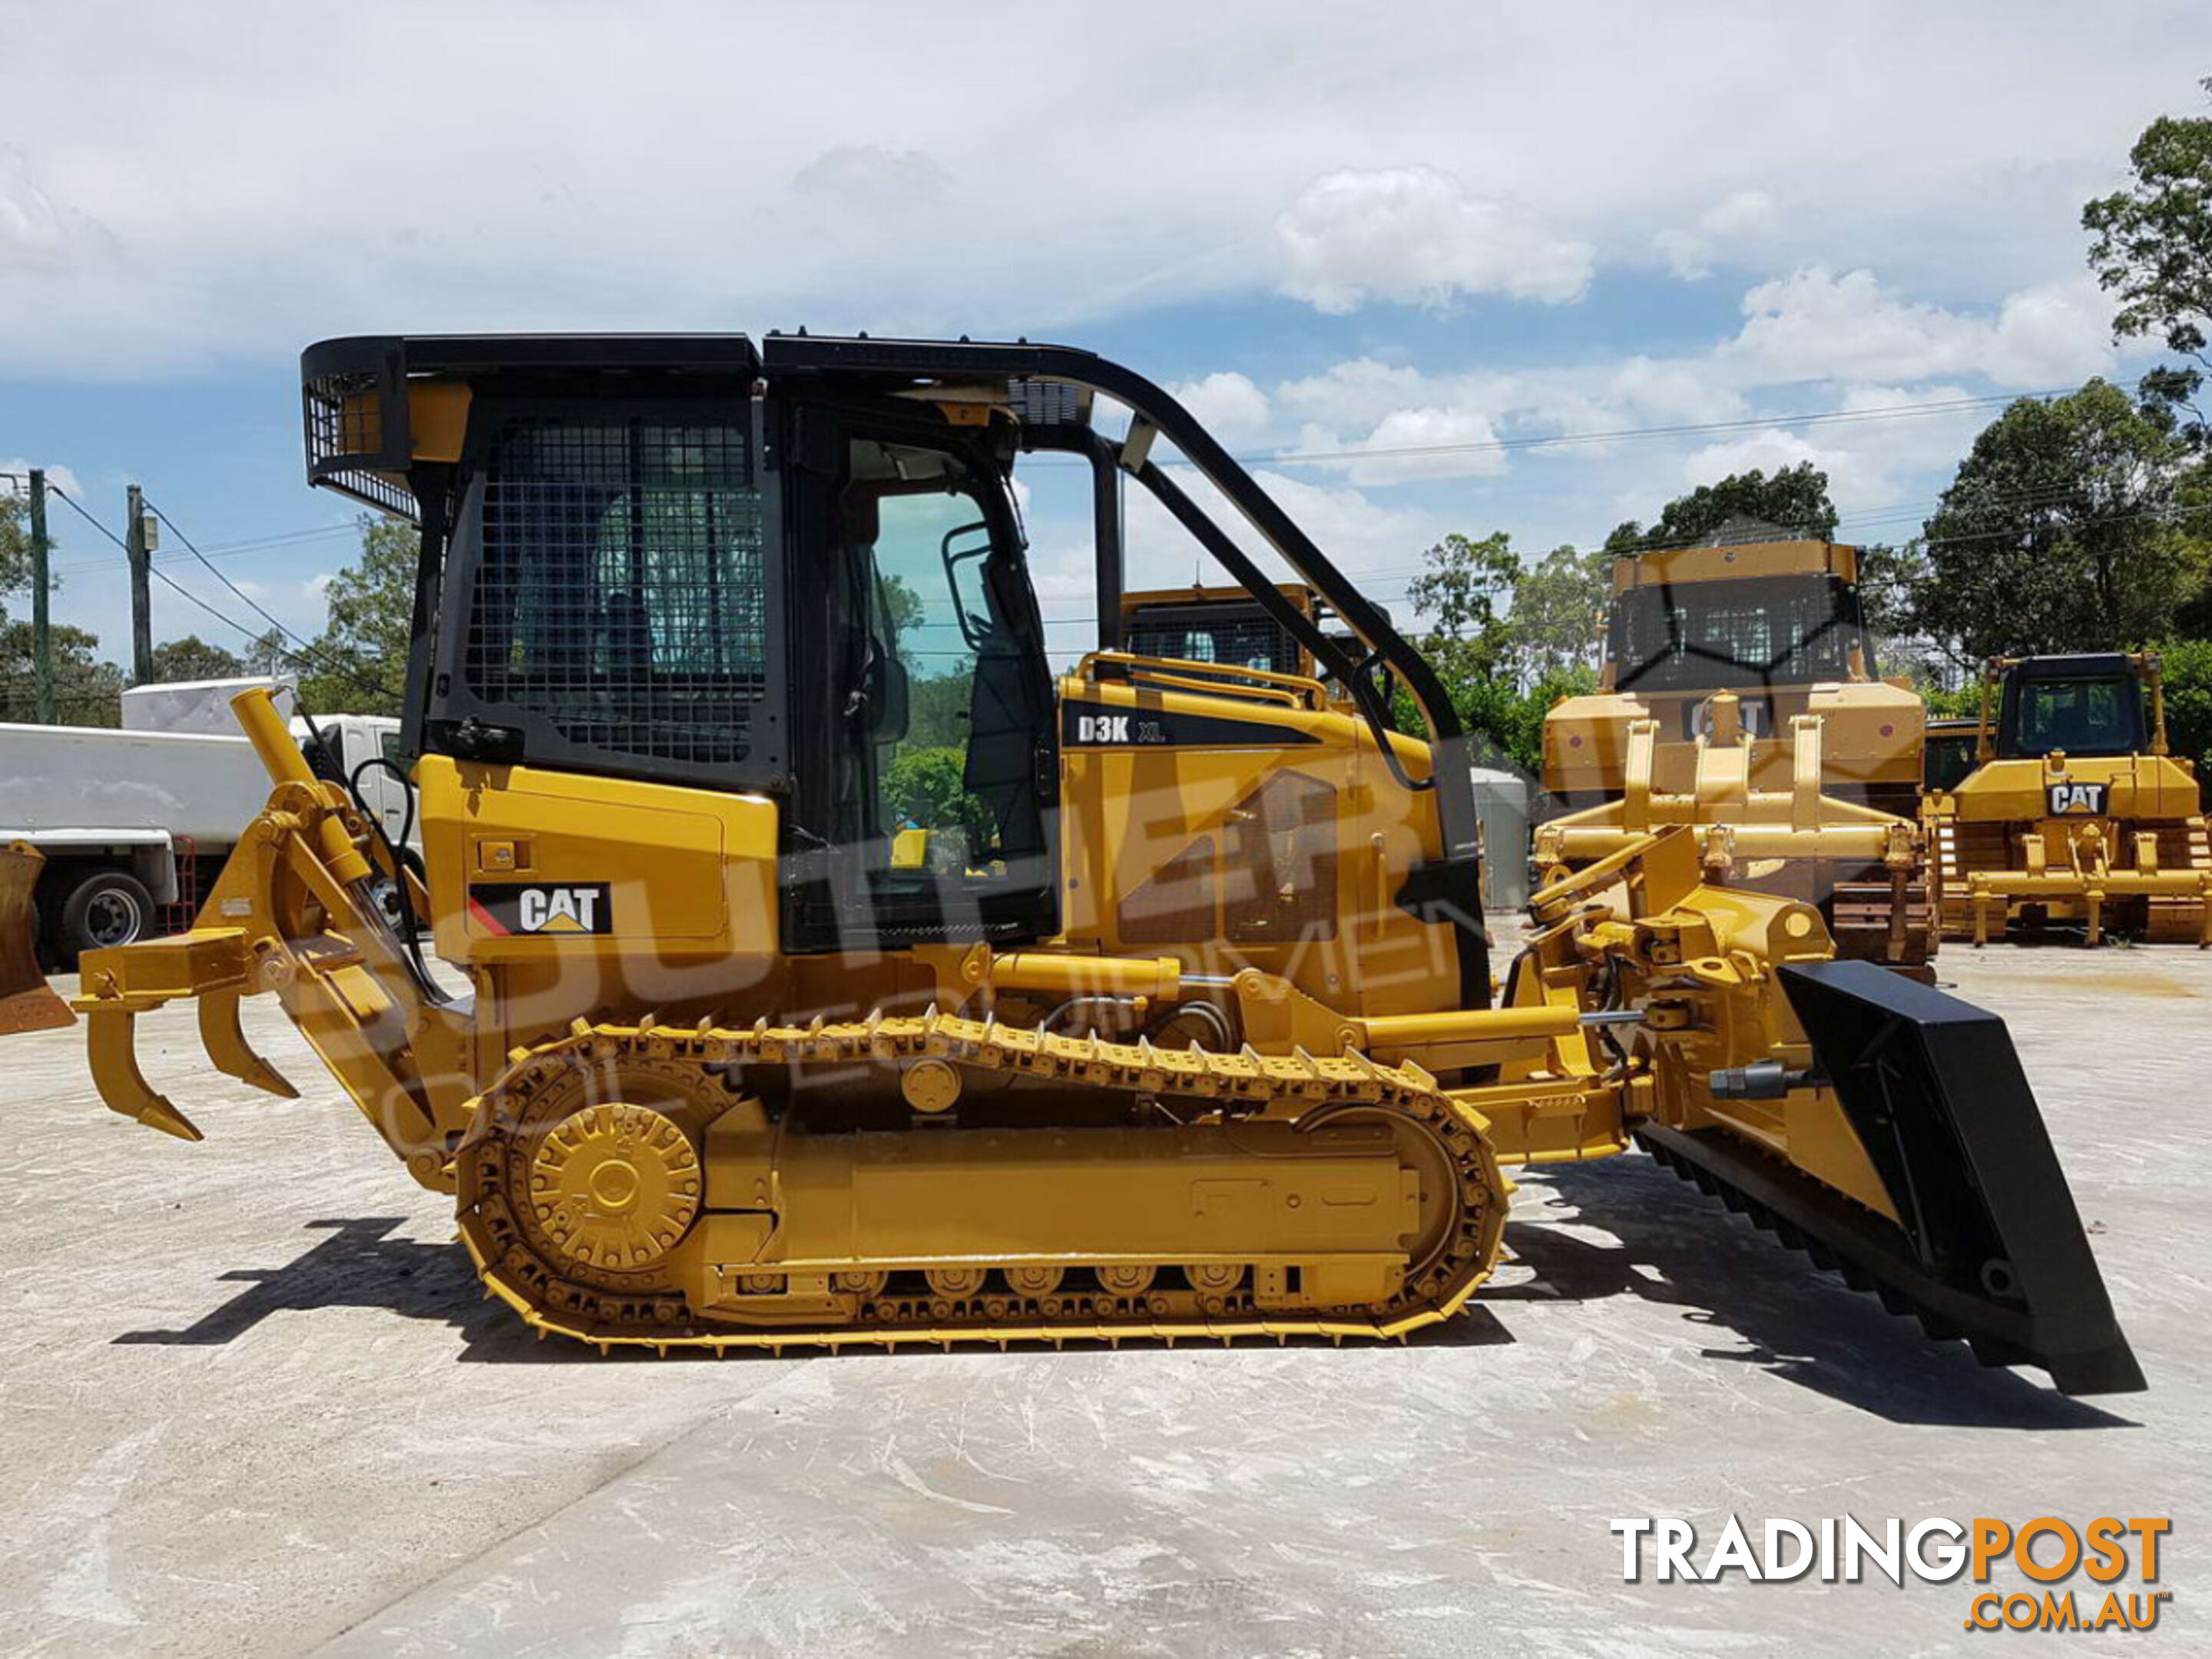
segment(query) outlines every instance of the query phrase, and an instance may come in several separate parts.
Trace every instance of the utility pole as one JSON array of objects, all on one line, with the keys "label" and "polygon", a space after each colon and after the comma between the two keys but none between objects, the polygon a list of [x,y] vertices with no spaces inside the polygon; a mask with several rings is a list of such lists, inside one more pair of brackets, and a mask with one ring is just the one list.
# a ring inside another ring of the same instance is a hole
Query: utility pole
[{"label": "utility pole", "polygon": [[146,684],[153,678],[150,613],[150,552],[147,541],[142,489],[135,483],[127,488],[126,544],[130,570],[134,684]]},{"label": "utility pole", "polygon": [[53,680],[49,605],[50,569],[45,474],[43,469],[32,469],[28,474],[29,527],[33,588],[33,645],[36,722],[50,726],[57,721],[55,691]]}]

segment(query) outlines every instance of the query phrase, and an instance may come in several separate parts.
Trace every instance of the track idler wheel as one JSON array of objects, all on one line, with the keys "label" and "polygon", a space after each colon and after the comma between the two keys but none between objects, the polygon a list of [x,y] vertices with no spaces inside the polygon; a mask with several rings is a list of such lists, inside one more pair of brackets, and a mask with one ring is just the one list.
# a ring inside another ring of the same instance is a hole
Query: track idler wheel
[{"label": "track idler wheel", "polygon": [[554,1253],[568,1265],[611,1272],[641,1272],[658,1265],[673,1250],[698,1213],[704,1188],[699,1158],[688,1136],[672,1119],[650,1106],[618,1103],[587,1108],[558,1122],[540,1139],[528,1165],[530,1220]]}]

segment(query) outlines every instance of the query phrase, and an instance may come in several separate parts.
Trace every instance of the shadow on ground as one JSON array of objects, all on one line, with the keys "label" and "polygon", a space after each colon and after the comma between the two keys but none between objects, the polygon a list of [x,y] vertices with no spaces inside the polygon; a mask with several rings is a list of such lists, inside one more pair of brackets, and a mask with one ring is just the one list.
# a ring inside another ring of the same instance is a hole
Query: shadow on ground
[{"label": "shadow on ground", "polygon": [[[385,1308],[407,1317],[444,1321],[461,1334],[463,1362],[604,1364],[660,1358],[643,1348],[617,1348],[604,1358],[580,1343],[556,1337],[541,1340],[504,1303],[487,1299],[461,1245],[390,1237],[403,1219],[390,1217],[319,1220],[307,1225],[328,1235],[292,1261],[275,1268],[240,1270],[221,1275],[221,1280],[248,1286],[183,1328],[125,1332],[113,1339],[118,1345],[225,1346],[276,1315],[345,1307]],[[1477,1346],[1510,1343],[1516,1339],[1489,1310],[1477,1306],[1469,1316],[1418,1334],[1422,1346]],[[668,1361],[713,1361],[711,1350],[678,1348],[667,1356]],[[839,1358],[888,1354],[889,1348],[857,1343],[841,1349]],[[731,1361],[777,1358],[774,1350],[732,1348],[726,1357]],[[1049,1352],[1057,1345],[1040,1341],[1010,1344],[1014,1351]],[[908,1355],[943,1351],[912,1343],[896,1351]],[[1167,1343],[1131,1343],[1128,1351],[1167,1350]]]},{"label": "shadow on ground", "polygon": [[[2129,1419],[2060,1394],[2026,1375],[1981,1367],[1960,1342],[1932,1342],[1911,1319],[1896,1316],[1701,1196],[1638,1153],[1585,1168],[1557,1165],[1526,1176],[1568,1207],[1508,1224],[1508,1249],[1533,1279],[1480,1292],[1468,1316],[1415,1334],[1411,1346],[1468,1347],[1514,1344],[1510,1309],[1531,1302],[1591,1303],[1626,1296],[1681,1310],[1699,1356],[1715,1366],[1752,1365],[1869,1413],[1901,1423],[2039,1430],[2132,1426]],[[568,1340],[540,1340],[503,1303],[486,1300],[460,1245],[391,1237],[401,1218],[374,1217],[310,1223],[325,1236],[287,1265],[222,1275],[246,1287],[181,1329],[129,1332],[117,1343],[220,1346],[279,1313],[366,1306],[449,1323],[463,1340],[458,1360],[516,1364],[601,1364],[654,1358],[647,1349],[617,1350],[606,1358]],[[1556,1224],[1586,1220],[1619,1242],[1593,1243]],[[711,1360],[711,1350],[675,1350],[671,1359]],[[892,1352],[872,1345],[853,1345],[841,1358]],[[775,1358],[773,1349],[738,1350],[730,1359]],[[910,1345],[896,1351],[909,1355],[934,1351]]]},{"label": "shadow on ground", "polygon": [[310,1312],[339,1307],[382,1307],[413,1318],[443,1320],[461,1333],[471,1358],[482,1345],[513,1346],[512,1358],[531,1358],[538,1345],[505,1305],[486,1301],[464,1250],[456,1243],[427,1243],[389,1236],[404,1223],[398,1216],[316,1220],[307,1226],[325,1236],[295,1260],[276,1268],[237,1270],[221,1275],[221,1282],[247,1285],[185,1328],[123,1333],[113,1340],[119,1345],[222,1346],[242,1336],[280,1312]]},{"label": "shadow on ground", "polygon": [[[1534,1279],[1485,1294],[1491,1304],[1536,1301],[1593,1302],[1626,1295],[1683,1310],[1683,1319],[1707,1339],[1695,1351],[1712,1364],[1753,1365],[1865,1412],[1898,1423],[2036,1430],[2136,1426],[2130,1419],[2056,1392],[2039,1372],[1983,1367],[1962,1342],[1932,1340],[1912,1317],[1888,1314],[1873,1295],[1858,1292],[1639,1153],[1585,1167],[1553,1166],[1530,1178],[1549,1187],[1572,1212],[1509,1223],[1506,1244]],[[1604,1230],[1618,1243],[1592,1243],[1549,1223],[1570,1220]]]}]

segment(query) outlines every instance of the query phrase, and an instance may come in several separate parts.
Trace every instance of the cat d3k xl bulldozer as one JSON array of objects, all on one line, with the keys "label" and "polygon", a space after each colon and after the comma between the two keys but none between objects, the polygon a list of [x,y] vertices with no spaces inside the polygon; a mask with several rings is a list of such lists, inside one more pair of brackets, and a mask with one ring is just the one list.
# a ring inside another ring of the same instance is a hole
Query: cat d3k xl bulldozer
[{"label": "cat d3k xl bulldozer", "polygon": [[1923,812],[1936,848],[1943,933],[1984,945],[1990,937],[2079,923],[2092,946],[2111,930],[2152,942],[2212,944],[2212,840],[2194,767],[2168,752],[2160,663],[2155,653],[2101,653],[1994,659],[1985,666],[1972,767],[1926,799]]},{"label": "cat d3k xl bulldozer", "polygon": [[[454,1198],[461,1237],[486,1286],[535,1328],[608,1348],[1404,1335],[1462,1310],[1498,1258],[1511,1164],[1601,1159],[1643,1143],[1705,1188],[1991,1364],[2034,1364],[2075,1392],[2142,1386],[2002,1024],[1920,986],[1833,954],[1818,910],[1785,897],[1705,886],[1688,834],[1646,836],[1551,889],[1498,1002],[1482,918],[1465,741],[1431,668],[1176,400],[1122,367],[1065,347],[774,337],[346,338],[313,347],[304,362],[311,477],[420,524],[422,554],[405,732],[423,820],[423,874],[404,868],[343,786],[316,779],[259,694],[237,704],[273,790],[189,933],[88,956],[81,998],[100,1092],[118,1112],[191,1139],[198,1131],[137,1068],[132,1021],[171,998],[194,997],[212,1061],[236,1079],[290,1092],[242,1036],[240,999],[272,994],[416,1179]],[[1145,489],[1333,679],[1121,651],[1121,489]],[[1038,451],[1088,465],[1101,647],[1055,677],[1030,581],[1012,470]],[[453,996],[370,897],[378,875],[396,882],[471,994]],[[1354,643],[1324,634],[1255,564],[1258,549],[1324,597]],[[1425,711],[1425,743],[1392,731],[1376,688],[1386,668]],[[1234,509],[1217,520],[1152,453],[1168,446]],[[911,781],[951,752],[959,786],[929,802]],[[928,855],[894,860],[892,842],[920,830]]]}]

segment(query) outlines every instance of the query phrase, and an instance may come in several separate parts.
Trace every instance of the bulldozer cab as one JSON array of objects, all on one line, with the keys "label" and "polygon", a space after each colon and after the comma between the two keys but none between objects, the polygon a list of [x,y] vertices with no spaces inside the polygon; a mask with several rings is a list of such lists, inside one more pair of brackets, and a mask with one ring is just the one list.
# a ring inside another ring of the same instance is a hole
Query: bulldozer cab
[{"label": "bulldozer cab", "polygon": [[2007,665],[2002,670],[2001,706],[1994,740],[1995,755],[2002,759],[2036,758],[2057,751],[2081,757],[2115,757],[2146,752],[2149,746],[2144,706],[2143,671],[2137,659],[2118,653],[2038,657]]},{"label": "bulldozer cab", "polygon": [[[1050,678],[1007,481],[1011,445],[915,402],[858,393],[755,398],[749,364],[646,378],[578,362],[559,371],[471,375],[436,611],[426,618],[436,665],[419,716],[422,748],[461,758],[780,795],[788,801],[781,871],[785,933],[795,948],[829,948],[861,936],[1006,938],[1049,933],[1054,922],[1048,827],[1038,787],[1053,763]],[[929,856],[896,857],[901,835],[921,829],[935,844]]]},{"label": "bulldozer cab", "polygon": [[1923,755],[1923,785],[1930,792],[1952,790],[1975,769],[1979,737],[1979,721],[1970,718],[1933,718],[1928,722]]},{"label": "bulldozer cab", "polygon": [[[1196,584],[1182,588],[1127,592],[1121,596],[1121,647],[1136,656],[1253,670],[1258,684],[1268,675],[1294,676],[1332,684],[1336,696],[1357,701],[1294,630],[1265,605],[1238,587],[1223,588]],[[1279,605],[1326,635],[1336,647],[1357,659],[1362,648],[1322,595],[1308,584],[1284,583],[1273,586]],[[1370,689],[1387,706],[1394,692],[1388,672],[1375,671]]]},{"label": "bulldozer cab", "polygon": [[[1771,735],[1771,694],[1775,687],[1869,679],[1875,671],[1851,568],[1836,563],[1853,550],[1814,544],[1780,543],[1680,550],[1624,562],[1608,615],[1606,656],[1611,689],[1646,697],[1729,691],[1741,699],[1746,725],[1758,736]],[[1685,698],[1675,738],[1692,739],[1704,699]]]},{"label": "bulldozer cab", "polygon": [[[1060,709],[1011,479],[1026,453],[1054,450],[1089,460],[1093,473],[1100,648],[1125,649],[1119,491],[1126,479],[1146,486],[1230,575],[1212,621],[1158,643],[1202,661],[1243,663],[1256,623],[1271,629],[1263,672],[1333,678],[1394,767],[1384,690],[1392,675],[1413,688],[1447,750],[1460,742],[1455,717],[1425,664],[1171,398],[1114,364],[1064,348],[771,336],[758,347],[742,336],[353,338],[313,347],[304,366],[313,477],[421,524],[423,538],[405,747],[457,761],[709,789],[775,802],[780,945],[793,952],[1044,939],[1060,927]],[[1462,768],[1438,766],[1441,781],[1405,780],[1436,801],[1470,984],[1483,979],[1474,802]],[[1266,581],[1235,537],[1191,502],[1149,457],[1156,438],[1179,447],[1302,582]],[[1132,412],[1127,436],[1110,439],[1091,424],[1100,394]],[[1130,743],[1176,738],[1152,720]]]}]

